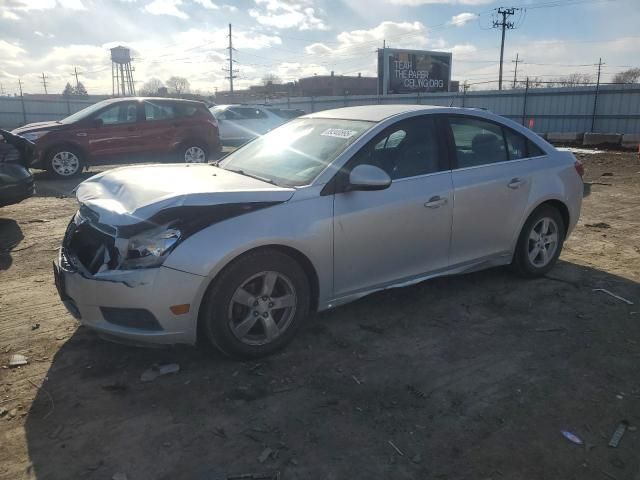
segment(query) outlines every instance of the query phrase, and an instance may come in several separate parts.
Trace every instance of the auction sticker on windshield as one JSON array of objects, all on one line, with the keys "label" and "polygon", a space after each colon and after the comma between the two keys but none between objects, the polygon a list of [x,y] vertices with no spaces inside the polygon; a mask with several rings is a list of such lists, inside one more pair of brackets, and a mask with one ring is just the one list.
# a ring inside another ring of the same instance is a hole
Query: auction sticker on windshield
[{"label": "auction sticker on windshield", "polygon": [[330,128],[321,133],[321,136],[326,136],[342,138],[349,138],[356,134],[357,132],[353,130],[344,129],[336,128]]}]

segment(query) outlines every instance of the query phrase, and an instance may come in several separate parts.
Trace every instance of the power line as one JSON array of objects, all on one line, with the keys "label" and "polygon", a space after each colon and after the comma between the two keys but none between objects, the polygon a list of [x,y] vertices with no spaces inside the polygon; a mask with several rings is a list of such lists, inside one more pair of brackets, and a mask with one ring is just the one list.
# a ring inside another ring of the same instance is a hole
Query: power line
[{"label": "power line", "polygon": [[228,35],[229,41],[227,49],[229,53],[228,62],[229,62],[229,66],[228,70],[224,69],[222,70],[228,71],[228,77],[224,77],[229,79],[230,89],[230,93],[233,93],[234,90],[233,83],[234,78],[237,78],[237,76],[238,70],[234,70],[233,65],[234,61],[233,56],[233,51],[234,51],[232,39],[232,24],[229,24],[229,33]]}]

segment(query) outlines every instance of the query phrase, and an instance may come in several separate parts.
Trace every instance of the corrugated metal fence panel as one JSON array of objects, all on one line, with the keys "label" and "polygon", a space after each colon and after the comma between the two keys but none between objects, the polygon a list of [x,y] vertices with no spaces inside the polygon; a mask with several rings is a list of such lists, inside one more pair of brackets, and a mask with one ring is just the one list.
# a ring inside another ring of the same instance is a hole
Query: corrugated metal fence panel
[{"label": "corrugated metal fence panel", "polygon": [[[308,113],[348,106],[379,104],[430,104],[444,106],[459,106],[483,108],[529,126],[538,133],[551,132],[585,132],[591,129],[595,90],[594,86],[583,87],[522,89],[498,91],[473,91],[452,93],[448,92],[416,95],[412,94],[385,96],[376,95],[321,97],[297,97],[273,100],[272,105],[301,109]],[[606,133],[640,133],[640,85],[601,85],[599,90],[594,131]],[[26,123],[60,119],[106,97],[93,97],[82,99],[41,100],[24,96],[25,122],[21,99],[17,97],[0,97],[0,128],[13,128]]]}]

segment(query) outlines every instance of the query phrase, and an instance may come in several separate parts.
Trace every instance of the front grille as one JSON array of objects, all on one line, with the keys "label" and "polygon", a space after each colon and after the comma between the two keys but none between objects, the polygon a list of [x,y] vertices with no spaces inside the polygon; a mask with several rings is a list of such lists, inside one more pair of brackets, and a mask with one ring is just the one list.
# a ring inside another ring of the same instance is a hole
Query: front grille
[{"label": "front grille", "polygon": [[63,242],[63,251],[70,257],[70,264],[75,259],[91,274],[97,273],[104,264],[110,269],[115,268],[118,262],[118,257],[119,253],[115,247],[115,241],[114,237],[96,228],[89,222],[81,218],[78,224],[78,219],[74,219],[69,225],[65,234]]}]

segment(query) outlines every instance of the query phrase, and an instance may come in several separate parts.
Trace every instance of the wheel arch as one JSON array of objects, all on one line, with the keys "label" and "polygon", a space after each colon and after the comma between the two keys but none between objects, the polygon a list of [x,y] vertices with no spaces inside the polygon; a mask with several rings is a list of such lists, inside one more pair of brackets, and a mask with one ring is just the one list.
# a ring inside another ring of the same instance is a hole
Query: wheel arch
[{"label": "wheel arch", "polygon": [[211,289],[218,280],[223,272],[244,256],[263,250],[275,250],[287,255],[297,262],[303,270],[309,282],[310,294],[310,312],[317,312],[319,299],[319,278],[316,269],[308,256],[299,250],[290,246],[279,244],[265,244],[243,251],[229,260],[215,275],[210,281],[205,290],[198,307],[198,316],[197,320],[198,326],[198,336],[200,336],[201,325],[201,317],[204,309],[202,308]]},{"label": "wheel arch", "polygon": [[57,142],[46,148],[43,158],[48,165],[52,152],[58,149],[66,147],[67,148],[71,148],[79,152],[82,156],[81,161],[86,162],[88,161],[90,157],[87,151],[80,144],[68,140]]}]

